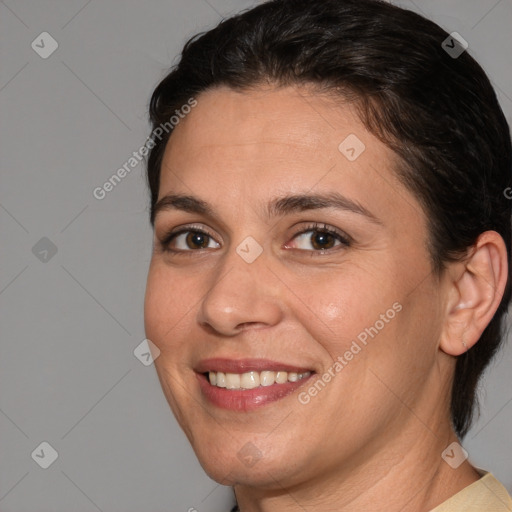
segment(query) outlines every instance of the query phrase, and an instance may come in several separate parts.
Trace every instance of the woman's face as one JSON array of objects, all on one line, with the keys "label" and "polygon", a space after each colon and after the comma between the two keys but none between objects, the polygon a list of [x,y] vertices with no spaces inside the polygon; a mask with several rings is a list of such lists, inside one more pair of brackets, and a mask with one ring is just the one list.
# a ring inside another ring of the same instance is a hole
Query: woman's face
[{"label": "woman's face", "polygon": [[364,128],[350,105],[297,88],[267,89],[241,93],[225,87],[202,93],[191,113],[177,125],[164,154],[155,229],[155,244],[148,277],[145,305],[145,334],[161,351],[154,363],[167,400],[207,473],[219,482],[274,487],[302,484],[335,472],[351,472],[378,456],[398,457],[395,442],[405,429],[417,429],[417,435],[431,435],[421,419],[436,411],[447,412],[446,384],[449,367],[438,350],[445,301],[442,283],[432,273],[426,249],[427,224],[419,203],[394,177],[394,154]]}]

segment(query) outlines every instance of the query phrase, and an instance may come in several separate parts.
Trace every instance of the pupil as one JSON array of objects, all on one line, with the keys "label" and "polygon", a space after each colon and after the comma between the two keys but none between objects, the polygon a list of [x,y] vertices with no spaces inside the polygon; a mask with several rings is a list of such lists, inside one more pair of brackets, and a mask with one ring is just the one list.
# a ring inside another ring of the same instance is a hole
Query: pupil
[{"label": "pupil", "polygon": [[[332,235],[331,235],[327,233],[317,232],[317,233],[314,237],[313,245],[315,248],[324,249],[329,248],[333,245],[328,242],[332,242]],[[330,246],[326,247],[326,245],[327,244]]]},{"label": "pupil", "polygon": [[187,242],[192,246],[198,246],[202,248],[207,246],[206,237],[203,233],[194,232],[189,234],[187,238]]}]

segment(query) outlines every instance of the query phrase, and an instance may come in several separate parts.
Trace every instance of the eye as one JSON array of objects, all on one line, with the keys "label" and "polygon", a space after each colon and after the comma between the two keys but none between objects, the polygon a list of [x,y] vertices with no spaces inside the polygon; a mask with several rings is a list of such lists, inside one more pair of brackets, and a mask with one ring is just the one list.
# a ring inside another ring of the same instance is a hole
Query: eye
[{"label": "eye", "polygon": [[307,227],[307,229],[301,231],[294,235],[293,240],[293,246],[287,243],[286,247],[295,249],[306,250],[317,252],[324,251],[328,251],[336,247],[350,245],[350,238],[346,235],[333,228],[328,227],[324,224],[319,224],[315,223]]},{"label": "eye", "polygon": [[187,252],[196,251],[201,249],[216,248],[220,247],[219,243],[215,241],[211,235],[202,229],[190,229],[182,229],[178,231],[173,231],[166,235],[160,242],[160,244],[163,250],[169,252]]},{"label": "eye", "polygon": [[[285,245],[285,248],[299,249],[322,254],[329,251],[334,250],[338,247],[348,247],[351,242],[350,237],[342,232],[323,224],[313,223],[295,234],[292,239],[294,241]],[[179,230],[170,232],[160,240],[160,245],[163,251],[173,253],[187,253],[196,252],[206,249],[219,248],[220,244],[214,240],[213,236],[203,229],[198,228],[191,226]]]}]

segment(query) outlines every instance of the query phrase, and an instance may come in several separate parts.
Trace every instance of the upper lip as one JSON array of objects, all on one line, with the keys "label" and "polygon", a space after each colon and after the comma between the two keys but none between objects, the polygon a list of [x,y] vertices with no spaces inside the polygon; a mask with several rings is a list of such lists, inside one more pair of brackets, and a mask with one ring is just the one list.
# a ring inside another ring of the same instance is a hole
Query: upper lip
[{"label": "upper lip", "polygon": [[216,358],[208,358],[200,361],[194,370],[199,373],[205,373],[210,371],[215,372],[232,373],[239,374],[254,371],[260,372],[265,370],[272,371],[281,371],[301,373],[309,371],[313,372],[312,368],[307,368],[266,359],[238,359]]}]

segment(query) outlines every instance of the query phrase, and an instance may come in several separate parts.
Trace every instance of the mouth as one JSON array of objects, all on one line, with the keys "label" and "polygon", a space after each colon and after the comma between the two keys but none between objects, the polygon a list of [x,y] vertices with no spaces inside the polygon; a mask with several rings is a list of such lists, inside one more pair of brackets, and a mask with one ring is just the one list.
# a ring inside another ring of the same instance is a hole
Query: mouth
[{"label": "mouth", "polygon": [[209,359],[201,362],[195,370],[203,397],[212,404],[223,409],[238,411],[249,411],[270,404],[286,397],[305,384],[316,372],[310,369],[267,360],[249,360]]},{"label": "mouth", "polygon": [[310,376],[312,371],[307,371],[302,373],[294,372],[288,372],[283,370],[277,371],[265,370],[260,372],[256,371],[245,372],[241,374],[235,373],[228,373],[212,371],[203,373],[211,385],[221,388],[225,388],[230,390],[253,389],[260,387],[267,387],[276,384],[284,384],[287,382],[296,382]]}]

